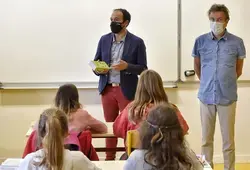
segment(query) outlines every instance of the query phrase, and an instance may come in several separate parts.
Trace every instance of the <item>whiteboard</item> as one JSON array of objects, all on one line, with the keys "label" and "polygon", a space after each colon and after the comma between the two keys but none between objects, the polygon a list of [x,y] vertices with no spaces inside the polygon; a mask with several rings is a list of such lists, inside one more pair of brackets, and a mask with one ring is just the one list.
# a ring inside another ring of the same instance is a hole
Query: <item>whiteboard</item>
[{"label": "whiteboard", "polygon": [[193,47],[195,40],[195,38],[202,34],[206,33],[210,31],[209,18],[208,20],[207,12],[212,4],[216,3],[219,4],[225,4],[228,8],[230,12],[230,20],[227,27],[228,31],[242,38],[244,42],[246,49],[247,55],[244,64],[243,73],[239,80],[250,80],[250,68],[249,70],[250,61],[248,58],[248,50],[250,47],[250,36],[249,32],[250,28],[250,24],[249,19],[250,15],[250,11],[248,8],[250,5],[250,1],[248,0],[205,0],[189,0],[187,1],[183,0],[182,3],[182,47],[181,54],[182,52],[181,59],[181,73],[183,81],[193,81],[197,80],[197,77],[185,78],[183,71],[193,69],[193,58],[191,55]]},{"label": "whiteboard", "polygon": [[0,2],[0,82],[14,82],[18,83],[23,82],[98,82],[98,77],[93,74],[88,64],[94,57],[99,39],[102,35],[110,32],[110,16],[114,8],[125,8],[131,13],[132,17],[131,23],[128,28],[129,31],[142,38],[146,44],[148,60],[148,67],[155,70],[160,73],[164,81],[173,81],[177,80],[177,1],[158,0],[156,4],[155,1],[136,0],[104,0],[35,0],[8,0]]}]

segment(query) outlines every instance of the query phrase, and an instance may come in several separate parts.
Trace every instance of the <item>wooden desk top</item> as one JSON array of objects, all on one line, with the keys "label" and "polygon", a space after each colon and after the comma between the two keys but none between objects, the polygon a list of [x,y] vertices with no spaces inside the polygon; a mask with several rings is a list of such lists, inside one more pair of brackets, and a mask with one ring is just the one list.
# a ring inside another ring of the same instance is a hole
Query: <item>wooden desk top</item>
[{"label": "wooden desk top", "polygon": [[[113,123],[111,122],[106,122],[108,123],[104,123],[106,124],[108,128],[108,132],[103,134],[92,134],[92,138],[114,138],[115,136],[113,133]],[[33,130],[35,123],[35,121],[31,122],[30,128],[28,130],[26,134],[26,137],[29,137]]]},{"label": "wooden desk top", "polygon": [[93,138],[114,138],[115,136],[113,133],[113,122],[108,122],[106,123],[105,123],[108,129],[108,132],[103,134],[94,134],[93,132],[92,137]]},{"label": "wooden desk top", "polygon": [[[123,169],[125,162],[126,161],[92,161],[95,165],[103,170],[113,170],[111,169],[119,170],[123,170]],[[5,170],[7,169],[14,170],[18,168],[20,163],[23,160],[20,158],[8,158],[8,159],[4,161],[2,165]],[[209,166],[205,166],[203,170],[211,170],[213,169]],[[0,170],[2,169],[0,165]],[[10,168],[5,168],[5,167],[9,167]]]},{"label": "wooden desk top", "polygon": [[111,169],[119,170],[123,170],[123,169],[125,162],[126,161],[92,161],[97,167],[102,169],[103,170],[113,170]]},{"label": "wooden desk top", "polygon": [[[95,165],[103,170],[109,170],[113,169],[118,170],[123,170],[123,169],[125,162],[125,161],[118,160],[116,161],[91,161],[96,164]],[[212,168],[207,164],[206,164],[203,169],[204,170],[212,170]]]},{"label": "wooden desk top", "polygon": [[[114,169],[119,170],[123,170],[123,167],[125,163],[125,161],[92,161],[95,165],[103,170],[110,170]],[[18,169],[19,166],[22,160],[21,158],[8,158],[7,161],[6,159],[2,165],[2,169],[1,167],[0,165],[0,170],[3,169],[5,170],[9,169],[10,170],[14,170]]]}]

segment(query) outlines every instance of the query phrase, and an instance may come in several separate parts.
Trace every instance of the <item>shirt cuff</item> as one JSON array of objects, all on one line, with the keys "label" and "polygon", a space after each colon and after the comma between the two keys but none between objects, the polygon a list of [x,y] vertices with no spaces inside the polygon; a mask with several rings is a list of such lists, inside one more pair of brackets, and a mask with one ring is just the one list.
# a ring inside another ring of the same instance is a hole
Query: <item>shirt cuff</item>
[{"label": "shirt cuff", "polygon": [[238,56],[238,59],[242,59],[246,58],[245,54],[244,56]]},{"label": "shirt cuff", "polygon": [[201,56],[193,54],[192,53],[192,57],[197,58],[199,58]]}]

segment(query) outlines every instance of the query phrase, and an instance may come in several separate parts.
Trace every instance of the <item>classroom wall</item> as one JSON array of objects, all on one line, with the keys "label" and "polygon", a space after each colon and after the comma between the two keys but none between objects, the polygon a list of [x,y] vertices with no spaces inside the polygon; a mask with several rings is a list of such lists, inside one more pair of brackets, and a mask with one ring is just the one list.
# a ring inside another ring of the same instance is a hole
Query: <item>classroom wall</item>
[{"label": "classroom wall", "polygon": [[[28,129],[31,122],[32,121],[37,119],[42,110],[50,106],[53,100],[56,90],[5,90],[0,92],[0,161],[8,157],[20,157],[22,153],[26,138],[25,139],[25,134]],[[173,103],[177,104],[190,126],[190,133],[187,138],[188,141],[194,151],[200,154],[201,134],[199,111],[199,102],[197,98],[197,94],[198,84],[191,84],[189,85],[182,85],[176,89],[165,89],[170,99]],[[250,83],[246,83],[242,84],[239,84],[239,100],[237,108],[236,121],[236,156],[237,162],[250,162],[250,149],[249,145],[250,141],[250,136],[248,131],[250,116],[248,107],[250,99]],[[101,120],[104,120],[100,101],[100,97],[96,89],[80,89],[79,92],[81,101],[93,116]],[[220,130],[217,122],[215,141],[215,162],[221,162],[222,160]],[[100,139],[94,139],[93,143],[96,146],[105,145],[104,140]],[[98,155],[103,158],[104,154],[102,153]],[[122,141],[120,140],[118,145],[122,145]]]}]

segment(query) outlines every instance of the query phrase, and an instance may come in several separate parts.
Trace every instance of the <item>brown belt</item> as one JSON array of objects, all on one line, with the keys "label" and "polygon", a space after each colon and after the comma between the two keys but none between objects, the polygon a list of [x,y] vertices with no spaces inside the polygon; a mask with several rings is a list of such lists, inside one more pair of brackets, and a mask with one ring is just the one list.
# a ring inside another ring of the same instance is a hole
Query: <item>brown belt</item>
[{"label": "brown belt", "polygon": [[118,83],[109,83],[111,84],[107,84],[113,87],[116,87],[121,85]]}]

